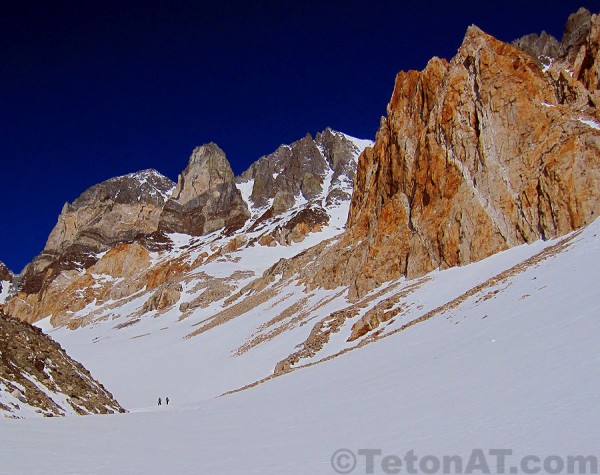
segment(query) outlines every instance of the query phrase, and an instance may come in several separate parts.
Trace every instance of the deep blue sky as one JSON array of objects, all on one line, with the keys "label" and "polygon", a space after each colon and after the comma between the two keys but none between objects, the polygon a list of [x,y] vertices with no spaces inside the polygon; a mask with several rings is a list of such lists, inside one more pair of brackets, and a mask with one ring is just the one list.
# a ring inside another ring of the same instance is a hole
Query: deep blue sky
[{"label": "deep blue sky", "polygon": [[73,201],[84,189],[108,178],[146,168],[155,168],[176,181],[193,147],[213,140],[224,149],[237,175],[260,156],[272,152],[280,143],[287,143],[329,127],[363,138],[373,138],[392,90],[395,73],[407,69],[422,69],[431,56],[453,57],[469,24],[474,24],[506,42],[528,33],[546,30],[560,38],[568,14],[583,6],[597,10],[597,1],[415,1],[250,1],[109,1],[33,2],[8,0],[0,11],[0,161],[2,176],[0,216],[0,259],[17,272],[42,249],[65,201]]}]

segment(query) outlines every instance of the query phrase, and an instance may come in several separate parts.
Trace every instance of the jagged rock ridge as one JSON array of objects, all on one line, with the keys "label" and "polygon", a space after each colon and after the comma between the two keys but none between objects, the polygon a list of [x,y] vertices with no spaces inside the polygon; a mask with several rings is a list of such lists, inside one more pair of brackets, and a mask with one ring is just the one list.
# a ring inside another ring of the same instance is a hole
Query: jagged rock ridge
[{"label": "jagged rock ridge", "polygon": [[0,261],[0,281],[10,281],[12,278],[12,273],[3,262]]},{"label": "jagged rock ridge", "polygon": [[262,157],[238,178],[238,183],[252,182],[252,192],[248,198],[254,208],[260,208],[270,205],[274,214],[280,214],[293,206],[298,198],[310,201],[321,196],[325,187],[329,185],[324,203],[320,201],[322,206],[337,200],[349,199],[358,156],[358,147],[345,135],[328,129],[316,135],[314,139],[308,133],[304,138],[289,145],[282,145],[272,154]]},{"label": "jagged rock ridge", "polygon": [[6,417],[13,418],[34,414],[45,416],[56,416],[68,414],[104,414],[124,411],[108,391],[90,375],[84,367],[70,358],[58,344],[42,333],[39,329],[19,320],[8,317],[0,312],[0,413]]},{"label": "jagged rock ridge", "polygon": [[258,240],[261,245],[289,245],[293,242],[301,241],[307,234],[317,231],[329,223],[328,211],[350,201],[358,156],[365,147],[371,145],[370,141],[356,139],[328,128],[313,137],[309,134],[290,145],[282,145],[273,153],[262,157],[256,162],[237,179],[237,183],[249,205],[252,216],[245,228],[249,231],[256,231],[267,227],[273,223],[281,222],[272,232],[261,235]]},{"label": "jagged rock ridge", "polygon": [[[179,175],[177,186],[154,170],[109,180],[86,191],[71,205],[66,205],[43,253],[27,267],[16,297],[7,304],[7,313],[32,322],[49,315],[57,322],[75,327],[82,323],[69,320],[70,316],[94,302],[119,301],[145,289],[154,292],[139,312],[164,311],[173,306],[180,296],[186,273],[242,248],[256,246],[290,246],[331,224],[331,212],[336,211],[335,225],[340,233],[347,211],[358,154],[371,142],[354,139],[326,128],[313,139],[310,135],[289,146],[282,146],[273,154],[263,157],[242,176],[236,179],[223,151],[214,142],[194,149],[186,169]],[[175,244],[169,236],[173,234],[199,237],[196,247],[207,240],[214,243],[208,251],[191,261],[168,257]],[[236,288],[217,281],[209,285],[212,298],[223,298],[226,291]],[[160,267],[155,264],[160,258],[165,261]],[[248,270],[238,274],[246,279]]]}]

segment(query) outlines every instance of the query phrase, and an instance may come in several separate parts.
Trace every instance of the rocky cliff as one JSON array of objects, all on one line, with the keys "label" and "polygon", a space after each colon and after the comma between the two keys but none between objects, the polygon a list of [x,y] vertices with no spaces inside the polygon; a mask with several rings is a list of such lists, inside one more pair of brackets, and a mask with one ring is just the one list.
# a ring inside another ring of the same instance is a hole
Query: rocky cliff
[{"label": "rocky cliff", "polygon": [[65,204],[56,224],[49,237],[43,251],[25,268],[21,281],[21,289],[29,294],[41,292],[57,276],[63,271],[90,267],[98,258],[98,254],[122,242],[130,242],[142,236],[155,232],[158,228],[159,220],[164,204],[174,185],[172,181],[155,170],[146,170],[110,179],[88,189],[72,203]]},{"label": "rocky cliff", "polygon": [[[600,212],[600,120],[594,97],[596,86],[588,81],[593,68],[571,75],[566,69],[546,69],[529,55],[488,35],[473,25],[468,30],[458,53],[450,62],[437,58],[432,59],[423,71],[402,72],[397,76],[386,118],[382,119],[374,147],[366,150],[360,158],[346,233],[338,246],[315,259],[319,263],[303,270],[304,278],[313,285],[329,287],[350,285],[354,295],[361,295],[386,281],[404,275],[411,279],[435,269],[462,265],[479,260],[516,244],[555,237],[589,224]],[[575,28],[578,38],[585,37],[585,44],[578,47],[580,51],[593,51],[598,41],[598,16],[590,16],[590,29]],[[557,78],[566,76],[571,79],[563,84]],[[580,40],[567,40],[567,46]]]},{"label": "rocky cliff", "polygon": [[569,16],[561,42],[545,32],[538,34],[531,34],[514,41],[513,45],[527,53],[536,60],[554,86],[557,98],[562,103],[569,102],[578,107],[589,106],[598,107],[600,103],[600,15],[593,15],[584,8],[580,8],[577,12]]},{"label": "rocky cliff", "polygon": [[223,228],[230,233],[242,227],[250,215],[247,206],[235,184],[235,177],[230,165],[226,158],[225,154],[214,142],[194,149],[187,167],[179,177],[177,185],[170,199],[166,202],[160,218],[160,230],[164,232],[176,232],[199,236],[204,235]]},{"label": "rocky cliff", "polygon": [[58,344],[42,333],[38,328],[0,313],[0,413],[6,417],[13,418],[35,414],[46,416],[56,416],[68,414],[102,414],[123,412],[122,408],[102,385],[95,380],[83,366],[71,359]]}]

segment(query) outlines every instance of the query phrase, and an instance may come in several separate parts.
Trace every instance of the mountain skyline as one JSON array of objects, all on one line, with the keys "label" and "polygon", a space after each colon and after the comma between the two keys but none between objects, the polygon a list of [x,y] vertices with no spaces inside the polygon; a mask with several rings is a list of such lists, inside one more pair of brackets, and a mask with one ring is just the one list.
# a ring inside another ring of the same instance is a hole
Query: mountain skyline
[{"label": "mountain skyline", "polygon": [[506,42],[543,29],[560,39],[565,17],[581,6],[593,9],[593,2],[539,2],[533,1],[489,6],[466,2],[455,4],[379,2],[370,6],[365,2],[292,3],[264,2],[257,4],[204,2],[200,5],[179,3],[167,10],[162,2],[129,3],[118,8],[93,3],[14,6],[4,12],[2,82],[0,93],[4,112],[0,116],[3,134],[0,146],[4,175],[2,221],[11,228],[0,237],[0,259],[17,273],[42,249],[64,203],[71,202],[90,186],[112,177],[152,167],[174,180],[184,167],[194,146],[213,141],[225,151],[235,173],[240,174],[254,161],[285,143],[330,127],[360,138],[373,139],[397,71],[423,68],[432,55],[451,58],[460,44],[467,26],[472,23]]},{"label": "mountain skyline", "polygon": [[[596,410],[600,287],[596,284],[600,253],[600,15],[581,7],[564,19],[565,33],[560,42],[546,34],[530,34],[508,43],[472,24],[451,59],[432,57],[422,69],[398,72],[373,142],[328,129],[281,146],[239,174],[245,165],[214,142],[194,147],[184,170],[174,159],[167,163],[181,173],[176,182],[150,168],[101,181],[64,206],[42,252],[16,277],[0,264],[0,425],[0,455],[5,473],[215,473],[221,475],[248,473],[321,474],[399,470],[402,459],[413,473],[416,458],[423,473],[444,472],[597,472],[598,415]],[[260,141],[240,136],[238,145],[246,153]],[[121,163],[96,161],[105,174]],[[43,201],[29,180],[30,202]],[[291,119],[284,129],[296,128],[292,107],[285,103]],[[51,165],[32,168],[32,174],[55,171]],[[104,417],[77,417],[86,413],[109,413]],[[80,176],[70,169],[74,189]]]}]

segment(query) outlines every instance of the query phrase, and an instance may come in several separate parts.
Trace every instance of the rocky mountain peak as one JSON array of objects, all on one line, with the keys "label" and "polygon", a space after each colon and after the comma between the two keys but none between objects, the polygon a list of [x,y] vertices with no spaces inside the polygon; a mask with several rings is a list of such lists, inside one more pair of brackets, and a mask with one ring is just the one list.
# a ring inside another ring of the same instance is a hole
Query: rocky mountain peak
[{"label": "rocky mountain peak", "polygon": [[88,267],[97,260],[96,254],[103,251],[120,242],[130,242],[141,236],[153,233],[158,229],[159,217],[165,202],[175,184],[169,179],[155,170],[149,169],[109,179],[91,187],[85,191],[72,203],[65,204],[54,228],[51,232],[44,249],[26,268],[22,280],[22,287],[28,292],[37,292],[63,270]]},{"label": "rocky mountain peak", "polygon": [[274,214],[279,214],[293,207],[298,200],[308,201],[321,200],[320,205],[325,205],[335,200],[349,199],[358,155],[370,142],[357,140],[328,128],[313,137],[309,134],[290,145],[282,145],[273,153],[262,157],[238,178],[238,183],[252,183],[252,191],[249,197],[253,207],[260,209],[270,205]]},{"label": "rocky mountain peak", "polygon": [[556,38],[542,30],[540,35],[534,33],[526,35],[512,42],[512,45],[527,53],[533,58],[538,60],[541,66],[548,66],[552,60],[560,56],[564,53],[564,47]]},{"label": "rocky mountain peak", "polygon": [[317,133],[314,140],[328,163],[330,168],[338,175],[342,173],[348,173],[351,178],[354,176],[358,156],[362,150],[358,148],[357,144],[351,140],[348,136],[342,133],[326,128],[323,132]]},{"label": "rocky mountain peak", "polygon": [[44,251],[62,251],[77,243],[100,250],[113,243],[133,239],[137,234],[154,232],[157,228],[159,212],[175,184],[168,178],[152,169],[112,178],[91,187],[79,196],[72,204],[66,203],[56,226],[51,233]]},{"label": "rocky mountain peak", "polygon": [[254,207],[259,208],[267,206],[270,201],[276,199],[274,204],[277,214],[293,206],[297,197],[302,196],[308,200],[316,196],[320,189],[320,185],[327,166],[326,162],[311,135],[307,134],[306,136],[290,145],[281,145],[275,152],[261,158],[242,174],[238,181],[254,180],[252,191],[250,198]]},{"label": "rocky mountain peak", "polygon": [[90,205],[95,205],[99,202],[109,202],[127,205],[141,203],[161,205],[165,200],[175,185],[170,179],[153,169],[148,169],[112,178],[91,187],[85,191],[71,204],[67,203],[63,209],[69,211],[80,209]]},{"label": "rocky mountain peak", "polygon": [[213,191],[223,184],[234,180],[234,174],[224,152],[214,143],[210,143],[202,146],[195,147],[191,155],[187,166],[184,171],[180,174],[177,185],[173,193],[172,199],[177,200],[179,204],[184,204],[208,192]]},{"label": "rocky mountain peak", "polygon": [[198,163],[206,160],[210,158],[215,158],[221,161],[226,160],[225,152],[214,142],[210,142],[200,146],[195,146],[190,156],[189,163],[190,165]]},{"label": "rocky mountain peak", "polygon": [[527,53],[536,60],[554,87],[558,103],[569,103],[580,109],[590,106],[597,107],[600,103],[599,89],[600,77],[600,15],[592,14],[584,8],[580,8],[577,12],[570,15],[565,27],[563,37],[560,43],[554,38],[543,31],[541,35],[533,34],[527,35],[511,43],[516,47]]},{"label": "rocky mountain peak", "polygon": [[250,215],[247,206],[235,184],[235,177],[230,165],[223,151],[214,142],[193,149],[187,166],[184,171],[180,174],[177,185],[170,199],[166,202],[161,214],[159,227],[162,232],[178,232],[193,235],[204,235],[222,228],[229,230],[238,229],[243,225]]},{"label": "rocky mountain peak", "polygon": [[565,26],[562,41],[563,46],[567,49],[575,46],[576,47],[584,43],[590,32],[592,27],[592,15],[588,9],[582,7],[577,11],[569,16]]}]

